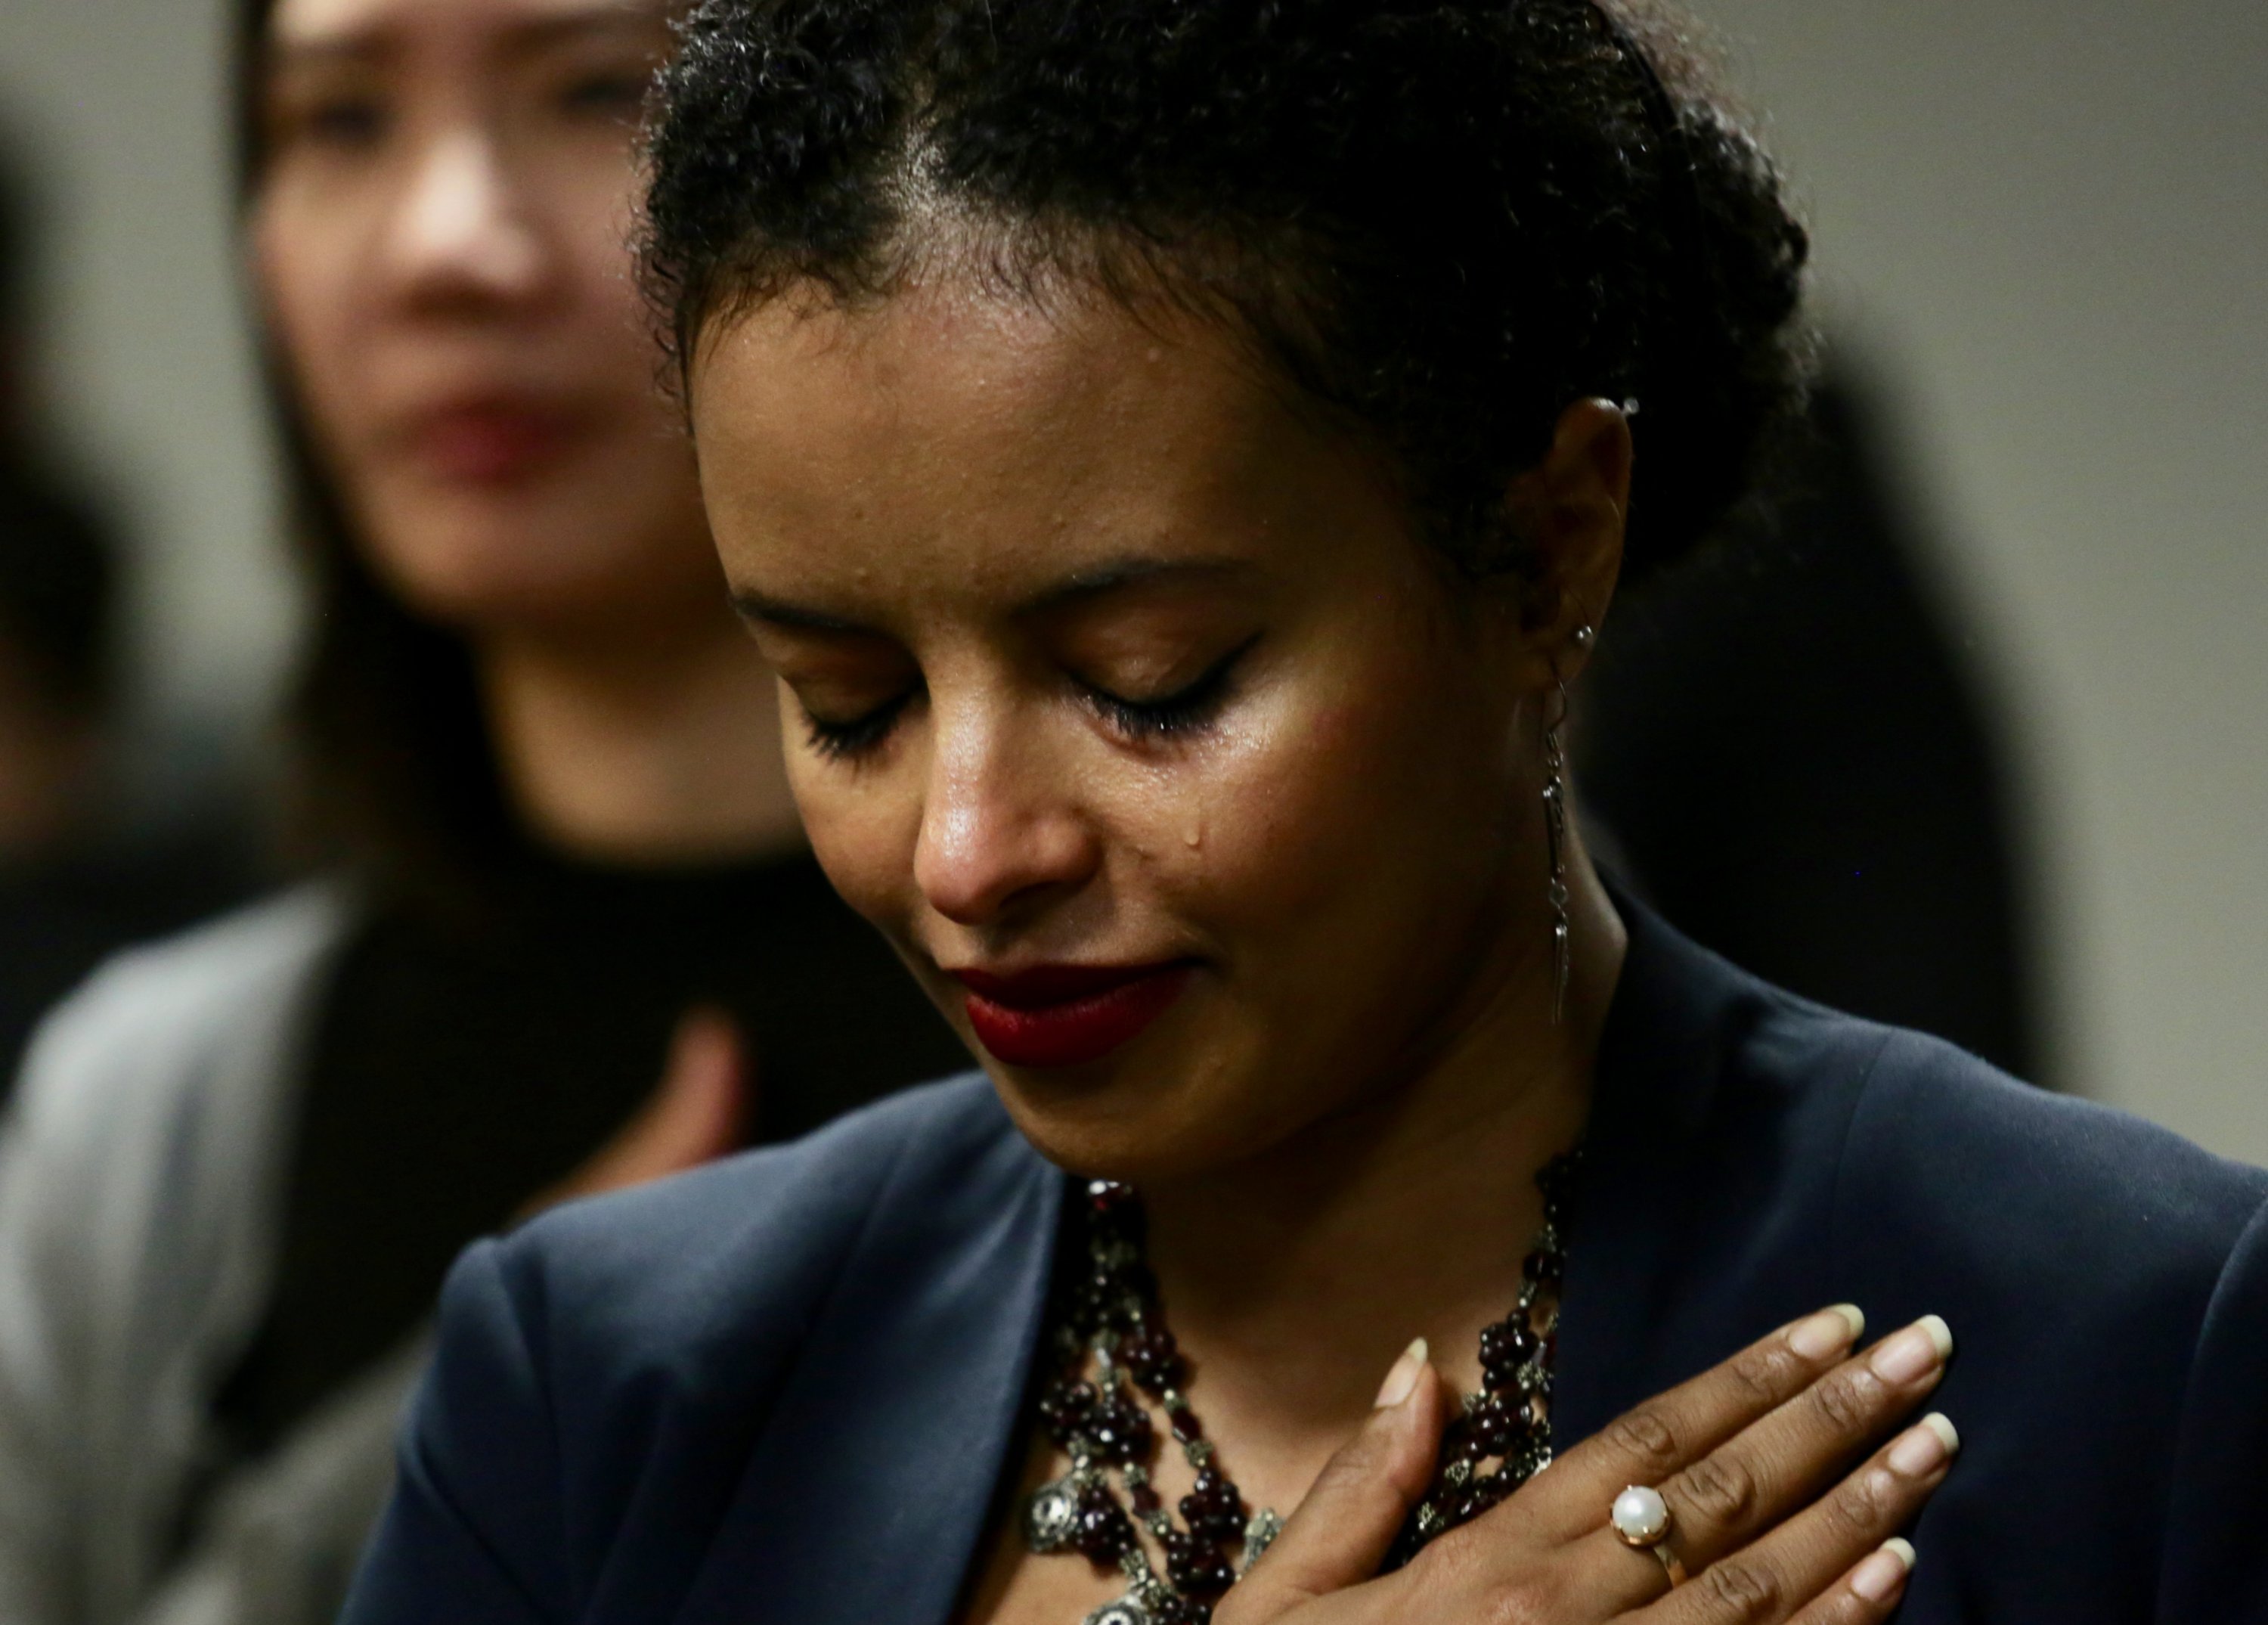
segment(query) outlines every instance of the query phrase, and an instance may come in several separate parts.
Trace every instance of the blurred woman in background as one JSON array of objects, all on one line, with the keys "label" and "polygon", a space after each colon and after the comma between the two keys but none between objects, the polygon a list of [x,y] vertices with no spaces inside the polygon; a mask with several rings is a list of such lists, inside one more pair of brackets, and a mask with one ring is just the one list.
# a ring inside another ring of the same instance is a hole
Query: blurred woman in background
[{"label": "blurred woman in background", "polygon": [[836,900],[805,851],[780,763],[779,713],[770,680],[725,604],[687,447],[660,398],[626,247],[636,110],[667,37],[666,7],[585,0],[247,0],[239,36],[247,232],[314,587],[315,626],[293,713],[305,808],[332,877],[111,965],[43,1030],[0,1154],[0,1615],[15,1621],[328,1619],[390,1477],[390,1431],[443,1268],[465,1242],[565,1193],[630,1183],[800,1129],[961,1056],[880,940]]}]

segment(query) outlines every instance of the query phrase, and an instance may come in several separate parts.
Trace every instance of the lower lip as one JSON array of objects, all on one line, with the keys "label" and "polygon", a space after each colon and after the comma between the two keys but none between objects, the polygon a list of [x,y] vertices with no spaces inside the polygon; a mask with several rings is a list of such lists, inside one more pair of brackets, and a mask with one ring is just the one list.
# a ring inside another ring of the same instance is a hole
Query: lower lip
[{"label": "lower lip", "polygon": [[1012,1008],[972,992],[966,994],[966,1008],[972,1029],[983,1048],[1007,1065],[1038,1067],[1071,1067],[1101,1060],[1141,1033],[1175,1001],[1188,980],[1188,966],[1170,966],[1094,994],[1037,1008]]},{"label": "lower lip", "polygon": [[419,460],[431,474],[445,480],[473,484],[505,484],[526,477],[558,461],[574,439],[570,424],[557,414],[504,409],[457,411],[430,419],[416,433],[413,443]]}]

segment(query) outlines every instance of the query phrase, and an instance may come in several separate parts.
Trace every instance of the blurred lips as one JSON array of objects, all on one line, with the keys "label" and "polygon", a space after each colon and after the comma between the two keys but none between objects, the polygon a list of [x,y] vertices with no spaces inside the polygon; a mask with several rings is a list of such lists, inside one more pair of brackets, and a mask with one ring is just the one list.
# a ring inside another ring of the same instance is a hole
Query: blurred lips
[{"label": "blurred lips", "polygon": [[1191,967],[1184,961],[1131,966],[1043,965],[1005,976],[967,969],[951,973],[968,989],[966,1008],[972,1029],[983,1047],[1003,1063],[1026,1067],[1068,1067],[1101,1060],[1138,1035],[1169,1007],[1185,986]]},{"label": "blurred lips", "polygon": [[428,475],[450,483],[498,484],[521,480],[560,461],[582,436],[580,416],[538,397],[497,395],[460,400],[408,416],[402,439],[411,457]]}]

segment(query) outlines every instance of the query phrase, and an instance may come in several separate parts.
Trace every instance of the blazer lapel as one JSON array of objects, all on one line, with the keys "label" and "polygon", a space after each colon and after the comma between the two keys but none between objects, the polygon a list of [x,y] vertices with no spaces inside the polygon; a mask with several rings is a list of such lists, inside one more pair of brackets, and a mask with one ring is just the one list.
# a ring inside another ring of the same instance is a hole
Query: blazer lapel
[{"label": "blazer lapel", "polygon": [[1594,1432],[1650,1388],[1645,1386],[1655,1364],[1654,1334],[1670,1315],[1664,1297],[1676,1284],[1670,1249],[1681,1229],[1697,1143],[1707,1119],[1722,1060],[1713,965],[1646,909],[1617,892],[1615,900],[1629,927],[1629,949],[1600,1045],[1582,1182],[1571,1225],[1553,1396],[1555,1444],[1562,1451]]},{"label": "blazer lapel", "polygon": [[1587,1167],[1572,1219],[1554,1390],[1555,1444],[1564,1451],[1637,1402],[1705,1369],[1782,1320],[1832,1300],[1827,1233],[1818,1220],[1835,1170],[1835,1146],[1790,1141],[1782,1104],[1746,1068],[1745,1051],[1778,996],[1683,937],[1642,906],[1617,895],[1631,941],[1597,1062]]},{"label": "blazer lapel", "polygon": [[955,1605],[1001,1478],[1043,1319],[1064,1180],[996,1112],[974,1144],[914,1148],[893,1178],[812,1332],[678,1619],[692,1625],[945,1625]]}]

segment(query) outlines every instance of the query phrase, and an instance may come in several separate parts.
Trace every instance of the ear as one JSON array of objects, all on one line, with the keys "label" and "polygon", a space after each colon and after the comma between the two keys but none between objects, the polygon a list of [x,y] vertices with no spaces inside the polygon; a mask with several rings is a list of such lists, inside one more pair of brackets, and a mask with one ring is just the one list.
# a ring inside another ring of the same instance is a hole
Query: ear
[{"label": "ear", "polygon": [[1568,405],[1557,422],[1550,447],[1540,462],[1514,478],[1506,488],[1506,512],[1516,533],[1527,542],[1536,568],[1524,597],[1522,684],[1535,689],[1572,681],[1587,660],[1595,640],[1580,631],[1602,627],[1620,573],[1632,464],[1631,436],[1624,409],[1602,399],[1585,399]]}]

